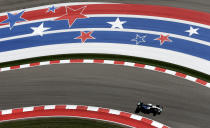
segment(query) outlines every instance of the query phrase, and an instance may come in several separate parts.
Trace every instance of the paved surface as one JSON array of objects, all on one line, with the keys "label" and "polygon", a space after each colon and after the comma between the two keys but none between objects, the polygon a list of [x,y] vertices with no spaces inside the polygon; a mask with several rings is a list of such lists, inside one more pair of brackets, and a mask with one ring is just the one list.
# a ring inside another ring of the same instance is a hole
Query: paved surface
[{"label": "paved surface", "polygon": [[[210,111],[209,89],[188,81],[172,76],[156,72],[145,70],[128,67],[109,65],[85,64],[70,64],[66,65],[58,65],[38,67],[14,71],[0,73],[0,109],[5,109],[17,107],[46,104],[78,104],[99,106],[117,109],[125,111],[133,112],[137,101],[142,100],[146,102],[150,102],[156,104],[160,104],[164,106],[164,111],[162,115],[155,117],[148,115],[143,115],[176,128],[194,128],[209,127]],[[210,12],[210,0],[149,0],[135,0],[126,1],[122,0],[119,2],[148,4],[161,5],[184,8]],[[79,1],[77,0],[53,0],[53,2],[50,0],[0,0],[0,12],[43,5],[52,3],[72,1]],[[87,0],[91,2],[96,0]],[[106,0],[110,2],[115,0]]]},{"label": "paved surface", "polygon": [[0,0],[0,4],[1,8],[0,7],[0,12],[4,12],[9,10],[13,10],[25,8],[32,7],[36,6],[45,5],[56,3],[69,2],[77,2],[81,1],[86,2],[91,1],[95,2],[102,1],[111,2],[130,3],[150,4],[155,5],[159,5],[175,7],[190,9],[203,11],[208,12],[210,12],[210,1],[208,0]]},{"label": "paved surface", "polygon": [[0,78],[1,82],[0,89],[0,109],[5,109],[17,107],[21,107],[34,105],[51,104],[77,104],[98,106],[111,108],[126,111],[133,112],[139,99],[149,103],[160,104],[164,106],[164,111],[161,116],[154,117],[151,115],[143,115],[174,127],[181,128],[189,128],[208,127],[210,124],[209,120],[210,118],[210,102],[209,98],[210,96],[209,89],[201,86],[189,81],[176,77],[165,74],[147,70],[113,65],[89,64],[64,64],[60,65],[56,65],[37,67],[0,73]]}]

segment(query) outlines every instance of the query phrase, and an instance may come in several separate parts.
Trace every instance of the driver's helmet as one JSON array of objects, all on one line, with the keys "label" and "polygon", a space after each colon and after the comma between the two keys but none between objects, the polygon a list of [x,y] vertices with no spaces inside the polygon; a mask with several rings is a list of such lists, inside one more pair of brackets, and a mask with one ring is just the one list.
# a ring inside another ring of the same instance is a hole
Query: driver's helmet
[{"label": "driver's helmet", "polygon": [[141,101],[140,100],[137,104],[137,105],[141,105]]},{"label": "driver's helmet", "polygon": [[151,106],[153,105],[149,103],[149,104],[146,105]]}]

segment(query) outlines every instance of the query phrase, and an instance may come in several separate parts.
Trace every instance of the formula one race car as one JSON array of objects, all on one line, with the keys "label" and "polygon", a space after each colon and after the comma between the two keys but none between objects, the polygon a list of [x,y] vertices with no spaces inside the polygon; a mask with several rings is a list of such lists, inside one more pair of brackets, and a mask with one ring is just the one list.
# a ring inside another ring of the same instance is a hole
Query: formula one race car
[{"label": "formula one race car", "polygon": [[153,113],[153,117],[154,116],[158,115],[156,114],[160,115],[163,109],[164,108],[159,105],[145,104],[142,102],[138,102],[135,112],[136,113],[143,112],[141,113],[148,114]]}]

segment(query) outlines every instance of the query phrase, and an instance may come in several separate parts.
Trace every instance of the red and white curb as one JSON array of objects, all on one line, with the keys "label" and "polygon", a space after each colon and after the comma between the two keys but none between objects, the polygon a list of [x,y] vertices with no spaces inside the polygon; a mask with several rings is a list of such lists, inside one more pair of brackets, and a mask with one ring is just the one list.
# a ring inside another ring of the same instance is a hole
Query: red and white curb
[{"label": "red and white curb", "polygon": [[0,72],[8,71],[13,70],[27,68],[37,66],[47,65],[56,64],[76,63],[90,63],[105,64],[109,64],[120,65],[134,67],[140,68],[147,69],[155,71],[161,72],[172,75],[180,77],[197,83],[209,88],[210,88],[210,83],[207,82],[203,80],[193,77],[189,75],[174,71],[158,67],[148,65],[137,63],[128,62],[122,61],[111,60],[107,60],[89,59],[71,59],[67,60],[57,60],[49,61],[39,62],[27,64],[13,66],[2,68],[0,68]]},{"label": "red and white curb", "polygon": [[1,110],[0,113],[0,122],[14,120],[31,118],[42,117],[74,117],[87,118],[100,120],[117,123],[120,124],[136,128],[169,128],[169,127],[165,125],[147,118],[141,116],[117,110],[91,106],[75,105],[47,105],[43,106],[37,106],[18,108],[5,110]]}]

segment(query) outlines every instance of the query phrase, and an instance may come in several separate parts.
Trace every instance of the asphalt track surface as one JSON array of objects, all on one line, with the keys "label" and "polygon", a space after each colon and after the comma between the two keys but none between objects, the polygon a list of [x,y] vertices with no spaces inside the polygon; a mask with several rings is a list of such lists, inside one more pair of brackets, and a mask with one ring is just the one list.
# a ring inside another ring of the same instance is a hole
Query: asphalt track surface
[{"label": "asphalt track surface", "polygon": [[[161,116],[154,117],[151,115],[142,115],[147,117],[176,128],[195,128],[208,127],[210,124],[210,102],[209,98],[210,96],[209,89],[202,86],[186,80],[165,74],[147,70],[113,65],[85,64],[68,64],[64,65],[56,65],[37,67],[0,73],[0,109],[7,109],[17,107],[22,107],[34,105],[59,104],[77,104],[98,106],[111,108],[129,112],[133,112],[137,101],[140,100],[156,104],[160,104],[164,106],[164,111]],[[175,0],[171,1],[163,0],[149,0],[141,1],[135,0],[137,1],[124,1],[127,3],[135,3],[161,5],[191,9],[210,12],[210,0]],[[37,6],[55,3],[67,2],[67,0],[54,0],[53,2],[49,0],[0,0],[0,11],[4,12],[7,10],[12,10]]]}]

